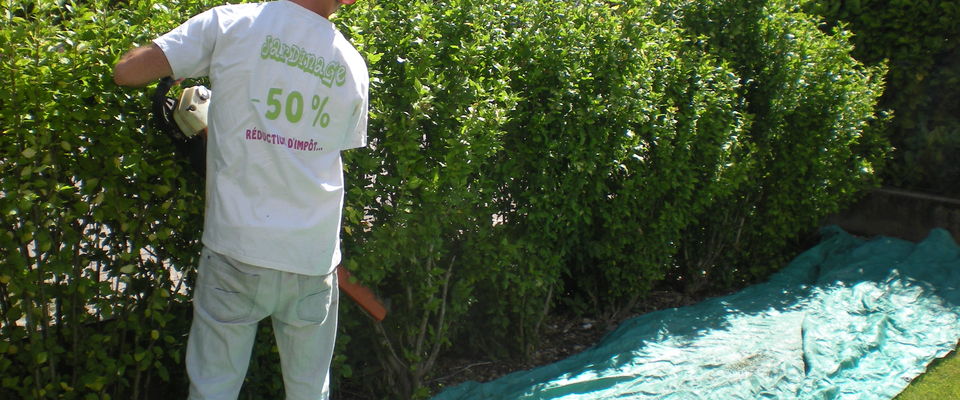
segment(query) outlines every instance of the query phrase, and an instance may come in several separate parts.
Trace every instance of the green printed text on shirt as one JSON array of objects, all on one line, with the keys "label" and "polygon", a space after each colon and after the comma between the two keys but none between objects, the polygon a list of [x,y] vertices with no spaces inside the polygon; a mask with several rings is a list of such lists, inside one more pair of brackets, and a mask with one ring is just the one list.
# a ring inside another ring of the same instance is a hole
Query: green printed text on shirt
[{"label": "green printed text on shirt", "polygon": [[332,87],[332,85],[343,86],[346,80],[346,68],[337,61],[328,62],[323,58],[314,54],[310,53],[300,46],[284,43],[278,38],[268,35],[261,46],[261,58],[277,61],[299,69],[318,77],[325,86]]}]

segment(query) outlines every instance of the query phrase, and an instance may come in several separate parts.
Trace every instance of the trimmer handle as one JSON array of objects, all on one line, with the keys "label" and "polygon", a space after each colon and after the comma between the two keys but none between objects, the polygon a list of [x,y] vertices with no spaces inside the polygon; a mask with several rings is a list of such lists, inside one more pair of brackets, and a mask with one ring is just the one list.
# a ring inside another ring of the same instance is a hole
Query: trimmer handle
[{"label": "trimmer handle", "polygon": [[351,273],[341,264],[336,269],[338,277],[339,288],[355,301],[363,310],[377,321],[381,321],[385,318],[387,311],[383,304],[372,292],[369,288],[357,283],[351,282]]}]

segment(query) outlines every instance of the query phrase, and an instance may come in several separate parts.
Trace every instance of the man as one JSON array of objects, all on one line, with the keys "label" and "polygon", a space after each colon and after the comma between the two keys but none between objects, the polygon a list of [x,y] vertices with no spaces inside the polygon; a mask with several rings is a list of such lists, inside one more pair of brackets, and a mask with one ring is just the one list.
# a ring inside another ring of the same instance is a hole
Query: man
[{"label": "man", "polygon": [[328,399],[329,373],[337,321],[338,291],[334,269],[340,262],[339,235],[344,188],[340,151],[366,145],[368,70],[360,55],[327,19],[342,4],[352,4],[354,0],[281,0],[268,3],[219,6],[200,14],[146,46],[128,51],[115,66],[114,79],[118,85],[141,86],[162,77],[187,78],[209,76],[213,93],[209,109],[205,219],[201,260],[194,300],[194,315],[186,355],[191,399],[236,399],[248,367],[258,321],[270,315],[278,344],[287,399]]}]

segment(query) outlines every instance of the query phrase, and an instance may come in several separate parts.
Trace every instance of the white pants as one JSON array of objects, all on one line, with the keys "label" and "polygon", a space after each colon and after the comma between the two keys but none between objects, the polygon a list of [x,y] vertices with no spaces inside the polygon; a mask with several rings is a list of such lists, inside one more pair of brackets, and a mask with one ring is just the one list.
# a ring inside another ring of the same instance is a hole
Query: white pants
[{"label": "white pants", "polygon": [[338,292],[335,273],[321,276],[310,276],[288,273],[245,264],[204,248],[201,257],[194,297],[194,316],[189,337],[186,355],[186,364],[190,382],[190,400],[236,400],[249,365],[258,322],[267,316],[271,317],[280,356],[286,400],[308,400],[329,399],[329,368],[333,353],[337,322]]}]

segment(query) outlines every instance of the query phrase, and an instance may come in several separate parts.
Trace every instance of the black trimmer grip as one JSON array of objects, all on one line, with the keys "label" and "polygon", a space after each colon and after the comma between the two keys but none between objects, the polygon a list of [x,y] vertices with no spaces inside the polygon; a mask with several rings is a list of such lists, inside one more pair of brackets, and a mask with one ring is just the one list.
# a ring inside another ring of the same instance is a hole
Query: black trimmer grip
[{"label": "black trimmer grip", "polygon": [[167,96],[172,87],[179,83],[170,77],[161,78],[151,98],[152,118],[154,127],[169,137],[175,146],[177,155],[188,159],[192,167],[201,177],[205,176],[206,141],[204,135],[195,135],[189,138],[180,129],[173,118],[173,112],[176,106],[177,100]]}]

